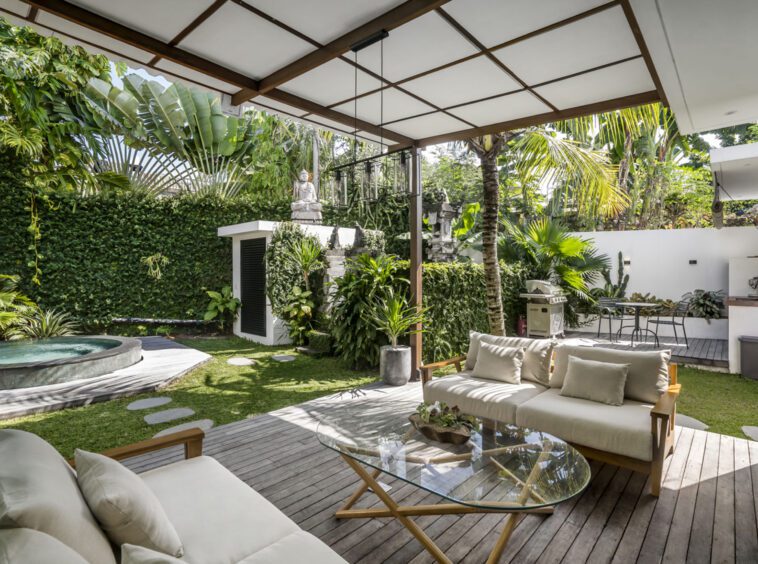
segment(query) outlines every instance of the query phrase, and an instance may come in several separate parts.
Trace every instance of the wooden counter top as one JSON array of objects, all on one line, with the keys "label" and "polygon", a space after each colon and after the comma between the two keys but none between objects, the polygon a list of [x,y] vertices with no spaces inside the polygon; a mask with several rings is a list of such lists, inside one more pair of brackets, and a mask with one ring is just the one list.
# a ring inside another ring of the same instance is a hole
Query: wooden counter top
[{"label": "wooden counter top", "polygon": [[727,305],[731,307],[732,306],[745,307],[758,307],[758,296],[729,296],[727,299]]}]

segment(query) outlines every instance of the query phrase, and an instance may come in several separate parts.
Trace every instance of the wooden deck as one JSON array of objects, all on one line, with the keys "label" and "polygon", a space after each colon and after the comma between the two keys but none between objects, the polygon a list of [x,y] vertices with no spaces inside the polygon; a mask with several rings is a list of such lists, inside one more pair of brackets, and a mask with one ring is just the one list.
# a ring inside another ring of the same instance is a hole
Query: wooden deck
[{"label": "wooden deck", "polygon": [[623,335],[617,340],[614,334],[613,342],[610,341],[608,333],[601,333],[599,339],[595,333],[579,332],[568,332],[567,338],[580,338],[595,341],[599,346],[628,350],[643,350],[672,349],[672,361],[681,364],[696,364],[724,368],[728,367],[728,341],[719,339],[708,339],[690,338],[688,348],[680,337],[680,344],[677,344],[673,337],[662,337],[657,348],[650,338],[647,343],[637,343],[632,347],[629,335]]},{"label": "wooden deck", "polygon": [[[501,562],[629,563],[670,562],[758,562],[758,529],[755,522],[758,505],[758,443],[679,427],[675,453],[666,462],[661,496],[657,499],[649,495],[645,476],[612,466],[592,463],[593,481],[581,496],[557,506],[552,516],[527,515],[519,522]],[[420,384],[414,383],[401,388],[378,387],[309,402],[210,430],[206,437],[205,453],[215,458],[274,503],[301,526],[327,542],[349,562],[376,563],[432,562],[421,546],[396,520],[385,519],[337,521],[332,515],[358,485],[358,478],[335,453],[320,445],[313,432],[319,414],[349,401],[365,402],[367,412],[374,409],[395,410],[400,418],[416,405],[421,396]],[[501,514],[426,516],[415,519],[454,562],[483,563],[505,519]],[[397,480],[387,480],[392,497],[405,503],[435,503],[439,498]],[[131,460],[128,464],[138,471],[181,458],[178,449],[174,449]],[[373,495],[363,505],[380,504]]]}]

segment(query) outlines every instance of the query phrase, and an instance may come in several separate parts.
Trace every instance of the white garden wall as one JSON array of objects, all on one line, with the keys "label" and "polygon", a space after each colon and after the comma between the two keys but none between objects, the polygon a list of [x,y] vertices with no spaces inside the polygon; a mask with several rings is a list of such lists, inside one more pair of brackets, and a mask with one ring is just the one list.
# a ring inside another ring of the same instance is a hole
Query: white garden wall
[{"label": "white garden wall", "polygon": [[722,229],[695,229],[589,232],[577,233],[581,237],[593,239],[600,252],[612,258],[612,281],[616,281],[615,275],[619,250],[630,262],[625,271],[631,276],[626,295],[636,292],[652,294],[661,299],[677,300],[685,293],[696,289],[728,291],[728,263],[730,258],[758,255],[758,229],[751,227],[731,227]]}]

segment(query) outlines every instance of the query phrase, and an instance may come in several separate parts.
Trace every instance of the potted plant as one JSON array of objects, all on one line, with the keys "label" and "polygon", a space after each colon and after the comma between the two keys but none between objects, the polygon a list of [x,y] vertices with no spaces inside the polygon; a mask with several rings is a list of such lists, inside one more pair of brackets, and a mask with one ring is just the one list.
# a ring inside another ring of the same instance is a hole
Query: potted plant
[{"label": "potted plant", "polygon": [[421,403],[409,418],[413,426],[426,437],[436,441],[457,444],[462,444],[469,440],[471,432],[477,429],[478,423],[475,417],[462,414],[457,406],[449,406],[443,402],[436,402],[433,404]]},{"label": "potted plant", "polygon": [[423,313],[408,305],[406,299],[389,291],[387,298],[378,302],[371,317],[376,329],[386,334],[392,344],[380,347],[380,374],[384,382],[389,385],[398,386],[407,384],[411,376],[411,351],[410,347],[398,344],[398,339],[402,336],[416,332],[411,330],[412,326],[423,322]]}]

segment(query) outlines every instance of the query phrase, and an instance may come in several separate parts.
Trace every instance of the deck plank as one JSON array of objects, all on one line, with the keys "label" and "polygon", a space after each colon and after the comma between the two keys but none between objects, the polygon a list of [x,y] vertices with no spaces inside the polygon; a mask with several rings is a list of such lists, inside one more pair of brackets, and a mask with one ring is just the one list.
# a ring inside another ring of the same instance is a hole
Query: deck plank
[{"label": "deck plank", "polygon": [[[664,463],[664,485],[660,499],[650,496],[647,476],[591,461],[593,478],[587,490],[575,498],[557,506],[552,516],[526,515],[518,524],[500,562],[520,563],[553,562],[604,564],[610,562],[758,562],[758,443],[677,427],[675,454]],[[209,430],[204,450],[274,503],[303,528],[318,536],[350,562],[427,563],[433,560],[417,540],[394,519],[336,520],[333,514],[359,484],[359,479],[337,454],[319,444],[314,433],[318,414],[352,399],[345,395],[324,398]],[[506,520],[504,514],[425,516],[414,519],[456,562],[479,564],[485,560]],[[393,389],[378,387],[355,399],[372,402],[371,407],[403,411],[422,397],[419,384]],[[441,498],[398,480],[383,476],[379,479],[391,486],[390,495],[404,503],[438,503]],[[181,449],[169,449],[133,459],[127,464],[140,472],[181,458]],[[382,503],[370,492],[357,505],[363,507],[379,507]]]}]

